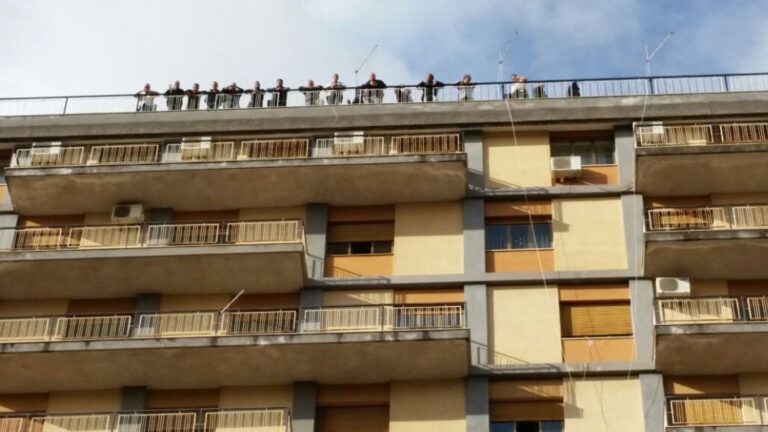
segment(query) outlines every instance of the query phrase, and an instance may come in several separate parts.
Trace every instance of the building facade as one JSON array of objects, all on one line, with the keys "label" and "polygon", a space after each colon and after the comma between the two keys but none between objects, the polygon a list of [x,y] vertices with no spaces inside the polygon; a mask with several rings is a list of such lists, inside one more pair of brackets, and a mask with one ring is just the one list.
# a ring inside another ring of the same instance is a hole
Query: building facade
[{"label": "building facade", "polygon": [[531,83],[522,88],[496,84],[444,89],[432,102],[403,103],[393,88],[367,99],[351,94],[290,95],[285,107],[245,108],[230,100],[207,109],[164,111],[161,100],[125,98],[40,100],[0,100],[0,152],[5,170],[0,219],[0,432],[215,432],[278,431],[309,432],[566,432],[751,431],[768,429],[768,313],[768,75],[580,81],[577,97],[571,83]]}]

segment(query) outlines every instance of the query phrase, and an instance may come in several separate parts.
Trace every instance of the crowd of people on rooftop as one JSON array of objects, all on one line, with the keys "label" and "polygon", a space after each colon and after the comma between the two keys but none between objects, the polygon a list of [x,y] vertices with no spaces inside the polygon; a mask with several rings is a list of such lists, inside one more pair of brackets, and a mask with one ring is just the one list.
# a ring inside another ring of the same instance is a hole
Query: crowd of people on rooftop
[{"label": "crowd of people on rooftop", "polygon": [[[234,82],[222,88],[217,81],[213,81],[209,90],[201,90],[198,83],[194,83],[190,89],[184,90],[178,80],[172,83],[164,93],[166,108],[171,111],[182,110],[185,96],[187,110],[196,110],[201,108],[202,100],[206,109],[222,109],[239,108],[242,96],[248,96],[248,108],[259,108],[264,106],[265,98],[267,107],[282,107],[287,105],[290,88],[285,86],[282,79],[277,79],[274,87],[262,88],[260,82],[256,81],[251,88],[243,89]],[[344,104],[344,91],[348,89],[339,79],[338,74],[333,74],[329,83],[325,86],[319,85],[310,79],[306,84],[297,88],[304,98],[305,105],[310,106],[325,104],[334,105]],[[412,92],[414,88],[421,92],[420,98],[421,102],[437,102],[439,93],[446,85],[429,73],[424,80],[415,86],[398,85],[393,88],[397,103],[414,102]],[[385,82],[377,78],[376,73],[371,73],[367,81],[361,85],[348,88],[354,91],[354,97],[346,101],[352,104],[377,104],[383,102],[384,92],[388,87]],[[162,95],[147,84],[134,95],[137,99],[136,111],[154,111],[158,109],[153,98]],[[504,98],[529,98],[529,86],[526,76],[514,74],[504,94]],[[473,100],[476,85],[469,74],[465,74],[462,79],[452,85],[456,88],[456,100],[461,101]],[[531,88],[532,98],[547,98],[545,84],[538,84]],[[580,97],[580,89],[577,82],[573,82],[567,89],[567,97]]]}]

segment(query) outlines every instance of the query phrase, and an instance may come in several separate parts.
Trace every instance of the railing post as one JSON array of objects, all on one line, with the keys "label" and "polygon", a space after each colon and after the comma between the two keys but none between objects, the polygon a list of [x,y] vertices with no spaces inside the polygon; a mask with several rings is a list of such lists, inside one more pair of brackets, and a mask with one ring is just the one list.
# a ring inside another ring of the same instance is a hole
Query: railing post
[{"label": "railing post", "polygon": [[722,77],[723,81],[723,88],[725,92],[730,92],[729,84],[728,81],[728,77],[727,75],[723,75]]},{"label": "railing post", "polygon": [[648,88],[648,94],[652,95],[655,94],[655,90],[653,82],[653,78],[649,77],[648,80],[649,87]]},{"label": "railing post", "polygon": [[64,104],[62,114],[66,114],[66,110],[67,111],[69,97],[65,97],[64,102]]}]

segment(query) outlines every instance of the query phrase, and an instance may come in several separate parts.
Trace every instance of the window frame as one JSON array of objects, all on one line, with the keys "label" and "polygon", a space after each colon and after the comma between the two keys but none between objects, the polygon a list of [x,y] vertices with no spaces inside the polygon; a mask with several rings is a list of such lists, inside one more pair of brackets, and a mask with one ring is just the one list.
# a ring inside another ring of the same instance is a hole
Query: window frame
[{"label": "window frame", "polygon": [[[326,254],[328,256],[370,256],[393,255],[394,247],[394,240],[386,241],[376,240],[374,241],[358,241],[336,242],[328,242]],[[367,242],[369,245],[369,253],[352,253],[353,248],[353,244],[362,244]],[[382,244],[385,243],[389,243],[389,252],[376,252],[376,244]],[[335,253],[333,250],[333,245],[346,245],[346,253]]]},{"label": "window frame", "polygon": [[[534,221],[533,223],[520,221],[522,222],[486,222],[485,227],[485,248],[486,252],[510,251],[541,250],[550,250],[554,249],[554,240],[551,221]],[[489,227],[505,227],[506,235],[504,248],[491,248],[489,240]],[[526,247],[519,248],[515,247],[515,240],[513,234],[512,227],[525,226],[529,228],[525,230],[526,234],[532,233],[533,235],[526,239]],[[541,246],[540,238],[537,234],[536,226],[546,226],[548,229],[547,234],[548,246]]]},{"label": "window frame", "polygon": [[[553,140],[550,144],[550,152],[552,157],[582,156],[579,152],[575,151],[575,145],[580,144],[589,143],[590,157],[590,163],[585,163],[583,156],[582,159],[582,166],[616,166],[617,162],[615,141],[607,138],[587,138],[583,139],[563,139]],[[612,152],[608,153],[600,153],[599,150],[605,142],[612,148]],[[601,158],[605,158],[610,153],[611,162],[599,162]],[[556,154],[555,148],[564,148],[569,151]]]}]

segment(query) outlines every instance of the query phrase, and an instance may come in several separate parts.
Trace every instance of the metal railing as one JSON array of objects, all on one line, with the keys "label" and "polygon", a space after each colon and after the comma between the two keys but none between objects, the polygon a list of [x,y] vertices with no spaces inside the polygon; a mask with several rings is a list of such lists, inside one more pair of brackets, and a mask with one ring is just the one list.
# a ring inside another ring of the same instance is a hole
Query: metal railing
[{"label": "metal railing", "polygon": [[47,342],[82,340],[125,339],[154,339],[187,337],[242,336],[307,333],[457,329],[465,327],[464,304],[447,304],[443,305],[386,305],[331,307],[314,309],[245,310],[225,311],[193,311],[146,313],[133,315],[126,314],[76,316],[0,318],[0,343]]},{"label": "metal railing", "polygon": [[0,251],[37,251],[71,249],[107,249],[218,245],[288,243],[303,242],[303,226],[300,220],[276,220],[274,221],[254,221],[199,223],[87,226],[27,228],[0,228]]},{"label": "metal railing", "polygon": [[752,91],[768,91],[768,74],[764,73],[722,75],[638,77],[555,80],[545,80],[526,82],[490,82],[466,84],[448,84],[443,87],[427,89],[416,86],[390,86],[385,88],[367,89],[355,88],[312,90],[289,90],[282,92],[263,92],[256,105],[251,106],[249,94],[200,94],[191,98],[187,96],[139,96],[122,94],[78,96],[23,97],[0,99],[0,116],[59,115],[94,113],[121,113],[136,112],[147,113],[183,110],[205,110],[252,108],[256,109],[306,106],[311,107],[345,104],[433,103],[439,102],[490,101],[509,99],[540,99],[586,97],[602,97],[745,92]]},{"label": "metal railing", "polygon": [[764,424],[762,410],[757,397],[733,397],[729,398],[706,398],[672,399],[668,401],[668,426],[707,426],[730,425],[753,425]]},{"label": "metal railing", "polygon": [[657,322],[664,325],[687,324],[696,324],[742,322],[759,322],[768,321],[768,296],[722,296],[718,297],[678,298],[661,299],[657,300]]},{"label": "metal railing", "polygon": [[128,164],[144,164],[156,162],[159,151],[159,144],[132,144],[130,145],[114,145],[92,146],[86,164],[89,165],[105,165]]},{"label": "metal railing", "polygon": [[358,137],[346,137],[324,138],[316,139],[312,151],[313,157],[339,157],[362,156],[383,156],[391,154],[390,147],[382,136],[362,136]]},{"label": "metal railing", "polygon": [[647,213],[647,227],[649,231],[701,231],[747,229],[763,229],[768,228],[768,205],[740,205],[732,206],[690,207],[649,209]]},{"label": "metal railing", "polygon": [[701,125],[697,124],[679,125],[647,124],[639,124],[635,125],[636,146],[642,147],[688,146],[705,145],[726,145],[747,144],[768,143],[768,123],[733,123],[729,124],[709,124]]},{"label": "metal railing", "polygon": [[12,413],[0,415],[0,432],[51,432],[56,431],[79,432],[248,432],[292,432],[291,416],[288,408],[257,408],[224,410],[211,408],[209,409],[185,409],[137,412],[93,413],[55,415]]},{"label": "metal railing", "polygon": [[309,157],[309,139],[293,138],[295,139],[273,139],[242,141],[237,156],[237,160],[289,159]]}]

